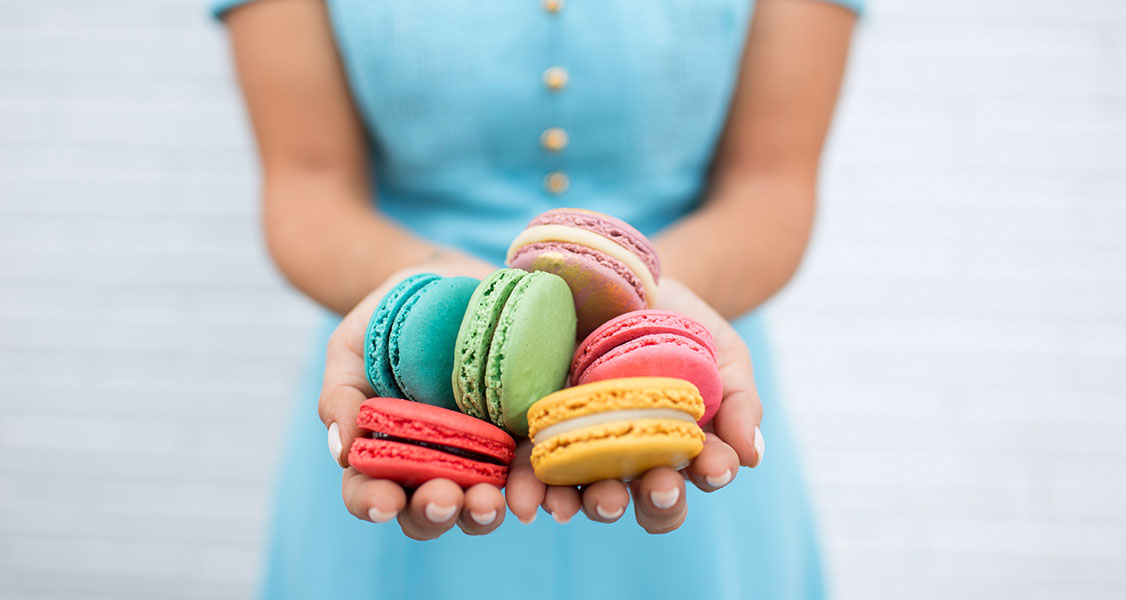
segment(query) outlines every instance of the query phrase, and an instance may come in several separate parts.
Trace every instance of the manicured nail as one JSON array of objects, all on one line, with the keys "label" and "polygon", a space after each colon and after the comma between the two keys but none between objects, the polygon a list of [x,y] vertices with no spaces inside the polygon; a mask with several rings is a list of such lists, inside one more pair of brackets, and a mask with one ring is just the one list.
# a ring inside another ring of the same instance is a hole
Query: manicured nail
[{"label": "manicured nail", "polygon": [[527,519],[522,518],[518,517],[518,519],[521,523],[525,525],[529,525],[533,523],[535,520],[538,513],[533,513],[531,517]]},{"label": "manicured nail", "polygon": [[369,518],[372,522],[381,523],[389,521],[397,515],[396,511],[388,512],[384,512],[374,507],[369,510]]},{"label": "manicured nail", "polygon": [[726,469],[724,473],[717,477],[707,476],[705,478],[708,485],[713,488],[719,488],[724,486],[731,481],[733,475],[731,469]]},{"label": "manicured nail", "polygon": [[425,506],[424,511],[427,518],[434,523],[443,523],[451,519],[459,508],[455,505],[441,505],[431,502]]},{"label": "manicured nail", "polygon": [[664,491],[657,491],[655,490],[650,493],[650,499],[653,505],[661,509],[666,509],[675,505],[679,498],[680,492],[679,487],[675,487],[670,490]]},{"label": "manicured nail", "polygon": [[334,422],[329,425],[327,436],[327,440],[330,451],[334,459],[343,468],[341,457],[343,446],[338,423]]},{"label": "manicured nail", "polygon": [[760,429],[757,425],[753,433],[755,434],[753,444],[756,451],[756,461],[753,467],[757,467],[762,462],[765,449],[765,442]]},{"label": "manicured nail", "polygon": [[561,514],[554,512],[549,513],[557,523],[562,524],[568,524],[572,517],[562,517]]},{"label": "manicured nail", "polygon": [[620,517],[624,513],[625,507],[619,507],[616,511],[610,512],[605,511],[600,505],[596,505],[596,513],[603,519],[608,521],[612,521]]},{"label": "manicured nail", "polygon": [[480,513],[471,511],[470,515],[473,520],[480,525],[485,526],[491,524],[497,517],[497,510],[492,510],[488,512]]}]

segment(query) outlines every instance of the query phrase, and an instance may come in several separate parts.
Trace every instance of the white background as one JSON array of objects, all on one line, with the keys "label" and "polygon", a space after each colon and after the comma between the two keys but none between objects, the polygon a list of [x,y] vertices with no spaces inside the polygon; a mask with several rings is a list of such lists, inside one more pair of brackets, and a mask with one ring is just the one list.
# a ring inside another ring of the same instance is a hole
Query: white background
[{"label": "white background", "polygon": [[[800,276],[770,307],[784,389],[807,454],[837,595],[842,598],[1126,598],[1126,144],[1126,4],[1118,0],[873,0],[860,34],[827,160],[816,238]],[[254,589],[271,470],[283,421],[317,312],[282,283],[264,254],[257,222],[255,161],[220,29],[208,21],[198,0],[0,0],[0,598],[243,598]]]}]

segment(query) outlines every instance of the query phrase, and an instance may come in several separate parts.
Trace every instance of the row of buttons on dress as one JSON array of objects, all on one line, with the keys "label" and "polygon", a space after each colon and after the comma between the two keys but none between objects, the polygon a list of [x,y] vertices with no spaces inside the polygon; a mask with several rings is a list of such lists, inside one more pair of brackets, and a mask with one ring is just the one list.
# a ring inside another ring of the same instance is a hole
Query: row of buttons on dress
[{"label": "row of buttons on dress", "polygon": [[[542,132],[540,139],[541,146],[548,152],[560,152],[568,145],[568,134],[562,127],[550,127]],[[554,66],[547,69],[543,74],[543,83],[552,93],[561,91],[567,86],[569,79],[569,74],[563,67]],[[547,174],[544,179],[544,186],[547,191],[554,194],[562,194],[568,189],[570,181],[568,176],[562,171],[554,171]],[[563,8],[563,0],[543,0],[543,9],[552,15],[557,13]]]}]

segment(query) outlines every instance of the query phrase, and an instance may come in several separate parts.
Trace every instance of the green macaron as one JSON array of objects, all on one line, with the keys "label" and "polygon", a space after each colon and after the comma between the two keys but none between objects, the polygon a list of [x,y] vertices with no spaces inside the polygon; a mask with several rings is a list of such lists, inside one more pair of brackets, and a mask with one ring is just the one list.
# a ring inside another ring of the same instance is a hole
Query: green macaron
[{"label": "green macaron", "polygon": [[500,269],[479,284],[469,301],[455,344],[452,383],[455,401],[463,412],[490,421],[515,435],[528,435],[527,410],[535,401],[564,387],[573,347],[577,321],[570,289],[562,278],[547,272],[530,273],[517,269]]}]

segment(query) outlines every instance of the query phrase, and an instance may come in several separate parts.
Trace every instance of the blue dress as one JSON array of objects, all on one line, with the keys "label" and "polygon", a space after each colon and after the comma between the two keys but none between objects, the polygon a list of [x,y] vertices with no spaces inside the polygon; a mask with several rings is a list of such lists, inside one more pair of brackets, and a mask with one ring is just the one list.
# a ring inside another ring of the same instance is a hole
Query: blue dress
[{"label": "blue dress", "polygon": [[[508,242],[538,213],[561,205],[612,213],[652,235],[697,208],[702,198],[708,167],[729,106],[751,9],[750,3],[733,0],[491,0],[487,2],[390,0],[327,0],[334,32],[354,97],[370,136],[379,210],[421,235],[500,264]],[[824,591],[812,516],[790,430],[778,399],[762,325],[753,314],[735,324],[751,349],[765,414],[762,430],[769,449],[760,468],[743,471],[723,490],[706,495],[689,485],[687,521],[675,533],[650,537],[626,515],[616,525],[594,524],[581,515],[561,526],[544,513],[529,527],[510,515],[492,535],[469,538],[456,529],[437,540],[417,543],[403,536],[395,523],[376,525],[353,518],[342,506],[339,469],[326,450],[324,428],[316,413],[325,344],[335,322],[327,318],[314,346],[281,463],[263,589],[265,598],[685,598],[820,598]],[[217,5],[218,16],[244,0]]]}]

